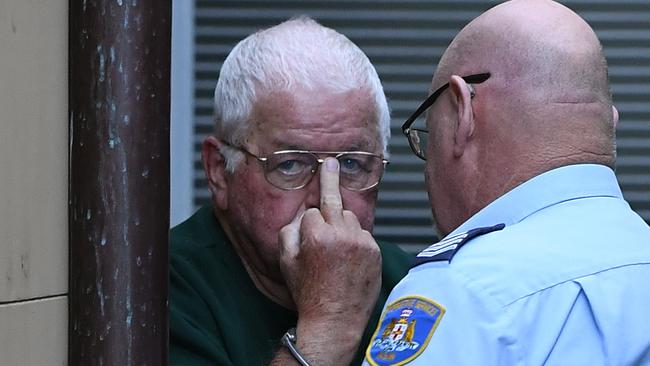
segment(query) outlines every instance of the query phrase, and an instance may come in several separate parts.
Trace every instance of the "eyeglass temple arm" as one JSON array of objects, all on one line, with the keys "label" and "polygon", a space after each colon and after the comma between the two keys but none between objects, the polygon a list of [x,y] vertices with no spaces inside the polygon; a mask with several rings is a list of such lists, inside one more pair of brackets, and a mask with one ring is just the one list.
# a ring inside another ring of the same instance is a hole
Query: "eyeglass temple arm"
[{"label": "eyeglass temple arm", "polygon": [[449,84],[445,84],[444,86],[437,90],[426,99],[416,110],[402,125],[402,131],[406,134],[410,126],[413,122],[416,119],[427,109],[428,109],[441,93],[448,88]]},{"label": "eyeglass temple arm", "polygon": [[[402,125],[402,131],[406,133],[413,121],[423,113],[426,109],[430,107],[440,94],[449,87],[449,83],[447,83],[430,95]],[[467,83],[471,84],[476,83],[481,83],[487,80],[491,75],[490,73],[482,73],[480,74],[476,74],[463,77],[463,80]]]}]

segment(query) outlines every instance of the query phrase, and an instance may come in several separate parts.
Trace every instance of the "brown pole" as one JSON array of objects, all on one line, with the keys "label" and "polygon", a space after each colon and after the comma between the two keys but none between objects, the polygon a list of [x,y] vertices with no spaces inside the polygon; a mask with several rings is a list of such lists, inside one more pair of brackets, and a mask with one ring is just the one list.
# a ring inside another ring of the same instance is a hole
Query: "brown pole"
[{"label": "brown pole", "polygon": [[70,160],[69,222],[70,244],[69,365],[166,365],[168,345],[167,300],[168,288],[169,164],[171,0],[124,0],[108,1],[70,0],[69,60]]}]

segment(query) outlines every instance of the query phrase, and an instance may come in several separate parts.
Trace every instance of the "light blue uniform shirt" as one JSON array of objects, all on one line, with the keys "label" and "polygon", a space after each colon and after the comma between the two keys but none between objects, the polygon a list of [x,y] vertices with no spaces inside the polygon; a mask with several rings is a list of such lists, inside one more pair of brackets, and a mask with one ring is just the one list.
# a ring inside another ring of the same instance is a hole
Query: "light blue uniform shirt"
[{"label": "light blue uniform shirt", "polygon": [[[395,288],[388,299],[376,333],[368,349],[364,365],[544,365],[650,365],[650,228],[629,206],[623,198],[613,170],[601,165],[582,164],[558,168],[535,177],[502,196],[473,216],[446,238],[453,238],[472,229],[503,223],[505,228],[479,236],[451,251],[452,259],[432,261],[415,266]],[[433,247],[428,253],[435,254],[455,246]]]}]

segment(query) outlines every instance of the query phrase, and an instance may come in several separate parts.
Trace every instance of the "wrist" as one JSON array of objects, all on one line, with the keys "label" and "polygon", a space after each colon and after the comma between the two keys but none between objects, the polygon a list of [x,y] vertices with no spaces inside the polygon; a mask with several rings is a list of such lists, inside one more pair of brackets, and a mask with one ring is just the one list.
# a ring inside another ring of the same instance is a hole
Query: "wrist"
[{"label": "wrist", "polygon": [[296,328],[296,346],[308,361],[313,365],[340,365],[349,364],[354,356],[360,344],[363,333],[366,324],[356,325],[339,318],[338,320],[304,321],[300,319]]},{"label": "wrist", "polygon": [[298,348],[296,338],[296,328],[291,328],[282,336],[281,341],[282,345],[287,348],[297,362],[302,366],[311,366],[307,359]]}]

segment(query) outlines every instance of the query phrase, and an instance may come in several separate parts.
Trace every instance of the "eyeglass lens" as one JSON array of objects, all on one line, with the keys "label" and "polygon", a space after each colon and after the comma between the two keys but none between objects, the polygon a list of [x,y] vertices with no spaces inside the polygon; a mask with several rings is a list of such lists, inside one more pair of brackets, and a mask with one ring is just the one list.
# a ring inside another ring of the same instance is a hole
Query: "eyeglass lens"
[{"label": "eyeglass lens", "polygon": [[[297,189],[306,185],[318,169],[319,159],[315,154],[308,152],[280,152],[268,156],[265,167],[265,172],[267,180],[276,187],[283,189]],[[336,156],[340,166],[340,185],[350,190],[363,190],[375,186],[379,181],[383,172],[384,164],[382,159],[377,156],[358,153],[347,153]]]},{"label": "eyeglass lens", "polygon": [[412,149],[417,156],[423,159],[425,159],[428,142],[428,131],[416,127],[409,130],[409,136],[408,140],[410,144]]}]

